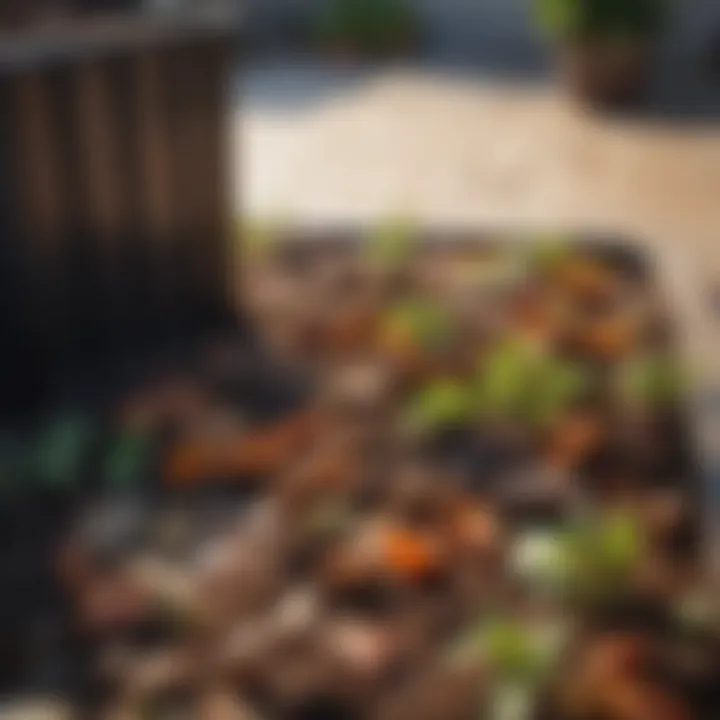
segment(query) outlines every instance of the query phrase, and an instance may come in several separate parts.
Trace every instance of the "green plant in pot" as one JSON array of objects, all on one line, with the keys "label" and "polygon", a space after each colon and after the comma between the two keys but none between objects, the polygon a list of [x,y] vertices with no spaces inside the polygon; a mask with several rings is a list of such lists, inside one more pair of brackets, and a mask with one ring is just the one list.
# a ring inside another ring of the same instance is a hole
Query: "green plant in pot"
[{"label": "green plant in pot", "polygon": [[407,0],[326,0],[319,13],[315,28],[316,41],[322,50],[343,58],[376,57],[402,54],[410,50],[417,44],[419,37],[419,22],[415,12]]},{"label": "green plant in pot", "polygon": [[581,99],[600,105],[616,105],[635,101],[641,96],[647,85],[656,46],[667,17],[667,0],[537,0],[539,20],[544,30],[559,41],[561,64],[564,74],[572,92]]}]

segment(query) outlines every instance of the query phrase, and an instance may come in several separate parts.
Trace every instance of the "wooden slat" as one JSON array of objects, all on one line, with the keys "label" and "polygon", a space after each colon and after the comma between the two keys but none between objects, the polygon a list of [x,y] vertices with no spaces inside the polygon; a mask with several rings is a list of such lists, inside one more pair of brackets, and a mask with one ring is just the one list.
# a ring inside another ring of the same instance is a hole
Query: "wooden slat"
[{"label": "wooden slat", "polygon": [[[226,125],[229,119],[225,106],[227,50],[224,46],[205,46],[198,63],[202,74],[201,86],[203,95],[200,105],[205,114],[203,125],[206,129],[199,141],[200,148],[198,154],[202,210],[205,254],[201,257],[202,276],[200,283],[203,293],[208,299],[211,311],[219,312],[230,303],[230,249],[228,241],[229,227],[228,207],[229,201],[227,192],[229,185],[228,151],[227,142],[229,129]],[[202,251],[203,245],[198,245],[198,252]]]},{"label": "wooden slat", "polygon": [[103,64],[78,65],[73,72],[75,91],[77,158],[80,168],[82,201],[79,208],[83,266],[79,280],[90,296],[96,296],[101,315],[93,314],[95,320],[89,320],[88,346],[100,345],[99,350],[108,349],[107,344],[118,344],[122,335],[123,309],[123,297],[126,281],[120,240],[127,232],[128,211],[121,184],[118,133],[111,93],[111,83],[107,65]]},{"label": "wooden slat", "polygon": [[12,86],[14,165],[16,171],[17,225],[23,243],[22,254],[24,271],[22,281],[25,285],[24,300],[19,303],[25,307],[34,338],[32,343],[39,342],[48,350],[57,350],[56,345],[66,340],[67,309],[63,286],[64,263],[62,242],[67,230],[67,201],[60,144],[52,98],[49,90],[51,79],[46,75],[33,73],[18,77]]},{"label": "wooden slat", "polygon": [[133,60],[132,69],[135,86],[135,97],[132,108],[135,126],[135,153],[137,157],[137,179],[140,201],[140,235],[147,244],[149,268],[150,295],[153,300],[153,313],[163,333],[172,307],[173,282],[168,266],[172,259],[173,203],[171,175],[171,151],[168,130],[168,100],[165,80],[167,73],[163,61],[163,53],[157,52],[142,52]]},{"label": "wooden slat", "polygon": [[198,279],[198,245],[203,243],[202,234],[202,206],[200,200],[200,185],[197,173],[202,161],[199,157],[204,129],[202,109],[198,107],[199,74],[196,64],[196,55],[192,49],[184,48],[167,53],[166,60],[170,78],[171,104],[172,117],[168,127],[171,144],[173,195],[173,251],[174,261],[169,268],[174,274],[178,291],[176,315],[181,328],[190,333],[197,329]]}]

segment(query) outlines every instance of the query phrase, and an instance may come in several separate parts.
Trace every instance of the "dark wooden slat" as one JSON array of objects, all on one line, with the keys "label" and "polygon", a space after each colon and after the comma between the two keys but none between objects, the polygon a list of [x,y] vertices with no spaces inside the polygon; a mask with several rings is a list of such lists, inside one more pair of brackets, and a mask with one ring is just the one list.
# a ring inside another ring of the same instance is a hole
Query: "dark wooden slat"
[{"label": "dark wooden slat", "polygon": [[200,179],[197,174],[202,162],[202,134],[207,131],[203,124],[203,110],[197,104],[202,101],[201,75],[198,70],[197,55],[194,49],[183,48],[168,54],[167,60],[171,78],[171,105],[173,117],[169,127],[172,146],[172,171],[174,204],[173,221],[173,250],[174,261],[170,266],[176,275],[177,299],[178,305],[176,314],[183,329],[192,335],[198,328],[198,303],[201,299],[199,277],[202,271],[198,264],[198,246],[204,243]]},{"label": "dark wooden slat", "polygon": [[113,110],[111,82],[107,64],[80,65],[74,71],[77,142],[76,148],[81,177],[80,227],[82,234],[82,249],[83,267],[79,268],[79,281],[88,295],[88,302],[96,301],[101,314],[92,313],[88,318],[87,335],[87,352],[112,353],[121,341],[124,332],[123,323],[127,321],[125,316],[124,297],[127,281],[120,242],[127,233],[128,213],[120,179],[120,150],[117,121]]},{"label": "dark wooden slat", "polygon": [[199,255],[198,262],[203,274],[200,283],[203,295],[209,302],[209,312],[212,316],[226,308],[231,301],[231,277],[230,273],[232,252],[229,242],[230,227],[227,209],[229,205],[228,191],[230,178],[229,161],[229,117],[225,110],[224,101],[226,90],[227,67],[229,60],[228,47],[213,45],[203,47],[198,62],[201,76],[200,85],[202,96],[199,106],[204,112],[203,126],[205,131],[198,140],[198,173],[201,178],[200,182],[203,225],[202,231],[206,239],[205,245],[198,243],[197,248]]},{"label": "dark wooden slat", "polygon": [[150,310],[161,336],[167,333],[168,318],[172,310],[173,285],[172,275],[167,265],[172,259],[173,202],[171,176],[171,148],[167,130],[168,100],[165,79],[167,71],[162,52],[142,52],[132,62],[135,90],[135,97],[132,107],[134,118],[134,154],[137,160],[136,169],[140,203],[140,235],[147,248],[151,306]]},{"label": "dark wooden slat", "polygon": [[66,339],[68,317],[64,289],[62,242],[67,222],[65,188],[60,147],[61,140],[53,121],[54,111],[49,85],[51,81],[45,74],[31,73],[17,78],[13,84],[12,103],[14,119],[13,125],[14,165],[16,169],[17,225],[23,241],[23,278],[26,288],[23,299],[17,303],[25,309],[30,331],[40,351],[57,352]]}]

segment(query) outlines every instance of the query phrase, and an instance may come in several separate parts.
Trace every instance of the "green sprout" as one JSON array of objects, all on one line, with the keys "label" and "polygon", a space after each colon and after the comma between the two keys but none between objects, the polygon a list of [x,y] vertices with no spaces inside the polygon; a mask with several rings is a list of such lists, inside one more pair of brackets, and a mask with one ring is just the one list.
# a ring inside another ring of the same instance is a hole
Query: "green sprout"
[{"label": "green sprout", "polygon": [[529,345],[513,340],[502,343],[493,348],[481,364],[476,385],[476,400],[480,414],[488,416],[518,417],[521,413],[539,362],[538,354]]},{"label": "green sprout", "polygon": [[145,432],[137,431],[135,432],[126,432],[116,439],[105,461],[104,474],[104,482],[113,489],[125,489],[133,487],[142,480],[149,464],[154,445],[152,437]]},{"label": "green sprout", "polygon": [[528,415],[534,425],[544,427],[551,425],[558,421],[566,410],[586,394],[591,384],[591,378],[588,370],[579,364],[565,360],[547,358],[538,369],[528,400]]},{"label": "green sprout", "polygon": [[50,486],[68,488],[78,481],[86,455],[92,440],[92,426],[86,417],[76,414],[59,418],[46,429],[34,450],[35,454],[34,467],[41,482]]},{"label": "green sprout", "polygon": [[565,560],[568,564],[568,592],[589,600],[621,594],[631,585],[644,553],[644,538],[640,523],[633,513],[626,511],[616,511],[608,516],[587,522],[582,526],[567,533],[564,539],[565,547]]},{"label": "green sprout", "polygon": [[557,421],[564,412],[587,393],[591,384],[590,373],[582,366],[573,362],[544,355],[530,345],[516,340],[511,340],[496,346],[482,362],[478,373],[475,390],[477,408],[481,416],[519,420],[533,427],[546,427]]},{"label": "green sprout", "polygon": [[621,396],[632,405],[646,408],[661,409],[676,406],[680,401],[687,388],[687,383],[679,366],[669,358],[656,356],[643,356],[628,361],[619,369],[619,388]]},{"label": "green sprout", "polygon": [[367,250],[367,255],[369,263],[381,270],[388,272],[395,272],[406,266],[413,256],[417,248],[417,230],[414,224],[408,220],[398,219],[392,219],[378,225],[373,231],[368,239]]},{"label": "green sprout", "polygon": [[392,330],[397,328],[403,335],[407,334],[418,348],[431,353],[442,351],[449,345],[452,339],[454,330],[449,313],[442,307],[436,303],[418,300],[414,300],[400,304],[390,310],[387,316],[387,327]]},{"label": "green sprout", "polygon": [[612,595],[624,593],[632,582],[643,556],[644,545],[641,524],[632,512],[619,510],[601,518],[592,518],[577,526],[563,529],[533,532],[519,538],[513,550],[512,565],[515,573],[536,588],[562,596],[570,596],[582,600],[602,599]]},{"label": "green sprout", "polygon": [[462,382],[451,380],[440,380],[428,386],[412,399],[407,410],[406,421],[408,427],[416,432],[424,433],[439,431],[460,426],[472,418],[473,407],[471,394]]},{"label": "green sprout", "polygon": [[451,658],[457,661],[479,662],[489,668],[500,683],[519,683],[526,686],[534,686],[549,674],[556,665],[570,635],[568,623],[561,619],[546,619],[539,623],[520,621],[500,616],[483,618],[470,627],[451,649]]},{"label": "green sprout", "polygon": [[543,236],[530,245],[528,253],[528,262],[531,267],[543,273],[551,272],[568,262],[572,258],[575,251],[573,247],[570,239],[564,236]]}]

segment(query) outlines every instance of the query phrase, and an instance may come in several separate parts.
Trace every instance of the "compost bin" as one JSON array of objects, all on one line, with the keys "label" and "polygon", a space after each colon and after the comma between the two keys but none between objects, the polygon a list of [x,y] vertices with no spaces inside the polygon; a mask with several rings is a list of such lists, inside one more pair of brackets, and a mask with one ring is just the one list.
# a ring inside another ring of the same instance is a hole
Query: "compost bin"
[{"label": "compost bin", "polygon": [[0,275],[0,328],[4,339],[0,407],[28,408],[68,377],[87,375],[190,335],[228,315],[230,294],[226,239],[228,209],[225,188],[227,92],[234,26],[223,17],[196,14],[107,16],[14,32],[0,42],[0,94],[2,147],[0,151]]}]

